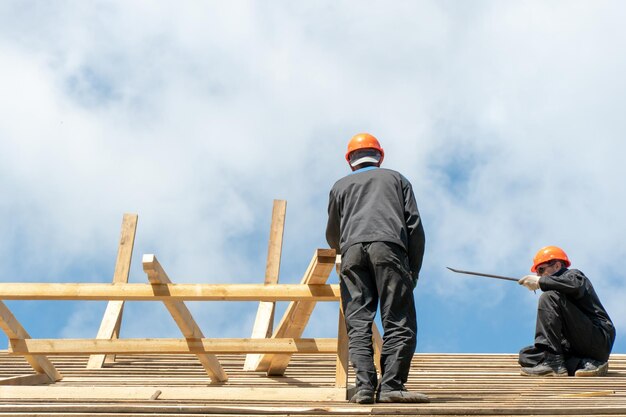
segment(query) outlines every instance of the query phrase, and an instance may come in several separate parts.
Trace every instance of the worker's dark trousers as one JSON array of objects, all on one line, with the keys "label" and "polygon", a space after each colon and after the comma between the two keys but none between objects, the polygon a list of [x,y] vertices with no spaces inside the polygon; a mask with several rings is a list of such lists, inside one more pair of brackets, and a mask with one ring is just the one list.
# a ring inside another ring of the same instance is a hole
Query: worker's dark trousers
[{"label": "worker's dark trousers", "polygon": [[356,373],[356,388],[376,391],[377,377],[373,359],[372,327],[379,300],[384,333],[381,360],[382,377],[380,391],[399,390],[403,388],[408,376],[411,361],[415,350],[417,328],[412,279],[409,270],[407,255],[403,247],[383,241],[351,245],[342,255],[340,279],[341,294],[349,341],[349,356]]},{"label": "worker's dark trousers", "polygon": [[519,355],[519,362],[521,366],[532,367],[555,355],[563,355],[568,372],[572,374],[580,365],[580,359],[587,358],[602,361],[607,361],[615,338],[615,330],[609,326],[605,328],[595,323],[564,295],[556,291],[548,291],[541,294],[538,305],[535,339],[534,345],[523,348]]}]

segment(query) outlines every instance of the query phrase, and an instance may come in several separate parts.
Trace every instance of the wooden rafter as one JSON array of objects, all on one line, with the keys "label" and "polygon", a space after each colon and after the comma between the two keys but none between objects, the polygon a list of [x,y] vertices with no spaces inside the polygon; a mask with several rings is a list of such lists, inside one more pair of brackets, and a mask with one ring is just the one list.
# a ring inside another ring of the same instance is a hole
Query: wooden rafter
[{"label": "wooden rafter", "polygon": [[[204,338],[202,331],[197,324],[183,301],[178,301],[164,300],[163,302],[175,321],[182,333],[189,343],[198,343],[197,340]],[[172,283],[154,255],[149,254],[143,256],[142,262],[149,281],[153,284],[167,284]],[[197,356],[213,382],[223,382],[229,379],[215,355],[209,354],[198,353]]]},{"label": "wooden rafter", "polygon": [[[128,283],[128,279],[130,270],[133,249],[137,226],[138,214],[124,214],[122,222],[121,233],[114,273],[113,278],[113,283]],[[118,300],[114,300],[108,302],[96,339],[114,339],[119,337],[124,301]],[[110,362],[114,361],[114,355],[91,355],[87,364],[87,368],[92,369],[101,368],[105,361]]]},{"label": "wooden rafter", "polygon": [[43,354],[48,355],[82,355],[95,353],[102,354],[116,353],[121,354],[162,354],[217,353],[225,354],[254,352],[269,353],[337,353],[337,338],[310,338],[298,339],[288,338],[274,339],[270,338],[266,339],[209,338],[193,339],[147,338],[129,338],[127,339],[27,339],[11,340],[8,353],[23,355]]},{"label": "wooden rafter", "polygon": [[[0,300],[0,326],[8,337],[10,342],[17,340],[29,339],[30,335],[26,331],[4,303]],[[53,365],[45,356],[37,355],[24,355],[25,359],[38,374],[45,374],[48,378],[50,382],[61,380],[62,376]]]},{"label": "wooden rafter", "polygon": [[[286,212],[286,200],[274,200],[266,266],[264,284],[278,284],[283,237]],[[260,301],[251,337],[254,338],[267,338],[271,336],[273,329],[273,325],[275,310],[275,302]],[[255,370],[262,356],[258,354],[247,354],[243,370]]]},{"label": "wooden rafter", "polygon": [[[278,338],[290,337],[297,338],[301,336],[307,324],[311,314],[316,304],[316,301],[293,301],[288,306],[278,326],[271,337]],[[302,279],[301,284],[324,284],[327,280],[331,271],[335,264],[336,252],[331,249],[317,249]],[[283,375],[286,368],[291,358],[290,354],[263,354],[256,370],[266,371],[268,375]]]}]

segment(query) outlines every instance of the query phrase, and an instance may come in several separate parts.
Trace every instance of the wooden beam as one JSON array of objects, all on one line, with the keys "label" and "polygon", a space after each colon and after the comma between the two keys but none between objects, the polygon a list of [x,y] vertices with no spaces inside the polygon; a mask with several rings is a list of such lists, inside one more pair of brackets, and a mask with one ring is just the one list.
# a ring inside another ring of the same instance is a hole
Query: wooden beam
[{"label": "wooden beam", "polygon": [[[2,328],[9,339],[28,339],[31,337],[14,316],[6,305],[0,300],[0,327]],[[54,366],[45,356],[33,355],[24,355],[25,359],[38,374],[45,374],[51,383],[62,379],[62,375],[58,372]]]},{"label": "wooden beam", "polygon": [[210,339],[206,338],[196,339],[146,338],[130,338],[128,339],[10,339],[8,352],[12,354],[25,355],[29,354],[66,355],[111,354],[187,354],[191,353],[198,354],[210,353],[229,354],[254,352],[259,353],[271,352],[276,353],[337,353],[337,338],[315,338],[295,339],[291,338],[271,339],[250,339],[226,338]]},{"label": "wooden beam", "polygon": [[293,301],[303,300],[310,301],[338,301],[340,297],[339,285],[325,285],[277,284],[273,285],[257,284],[133,284],[87,283],[0,283],[0,300],[74,300],[97,301],[116,300],[139,301]]},{"label": "wooden beam", "polygon": [[265,274],[265,284],[277,284],[279,275],[284,231],[284,227],[286,215],[286,208],[287,202],[284,200],[274,200],[271,223]]},{"label": "wooden beam", "polygon": [[[286,200],[274,200],[266,266],[264,284],[277,284],[279,280],[279,275],[286,210]],[[273,329],[273,325],[275,310],[275,302],[260,301],[251,337],[254,338],[267,338],[271,336]],[[247,354],[243,369],[248,371],[252,371],[256,369],[261,359],[261,355],[257,354]]]},{"label": "wooden beam", "polygon": [[[204,337],[202,332],[183,301],[164,300],[163,303],[170,313],[181,331],[184,337],[188,339],[200,339]],[[143,268],[147,275],[150,282],[154,284],[169,284],[171,281],[154,255],[144,255],[142,260]],[[224,382],[229,379],[215,355],[209,354],[198,353],[197,357],[213,382]],[[189,342],[195,344],[195,340]]]},{"label": "wooden beam", "polygon": [[[123,214],[120,239],[113,278],[113,283],[128,283],[128,279],[131,265],[132,255],[138,220],[138,214]],[[96,339],[109,339],[119,337],[121,323],[123,311],[124,301],[115,300],[108,302]],[[86,367],[89,369],[97,369],[101,368],[106,360],[110,362],[114,361],[114,356],[96,355],[92,355],[89,359]]]},{"label": "wooden beam", "polygon": [[344,314],[342,306],[340,302],[339,307],[338,334],[336,350],[337,350],[336,369],[335,386],[338,388],[347,388],[348,378],[349,355],[348,348],[348,337]]},{"label": "wooden beam", "polygon": [[39,385],[46,385],[52,382],[48,376],[44,373],[38,373],[34,374],[21,375],[0,379],[0,386],[4,385],[17,386],[22,385],[26,386]]},{"label": "wooden beam", "polygon": [[[296,386],[290,387],[242,386],[201,386],[167,387],[160,385],[150,386],[57,386],[35,387],[13,386],[0,386],[0,398],[18,398],[22,400],[70,400],[74,403],[79,400],[91,399],[112,400],[139,400],[148,401],[157,389],[162,391],[158,400],[167,401],[178,401],[182,400],[203,401],[229,400],[239,403],[243,400],[247,401],[276,401],[280,402],[291,401],[305,402],[312,401],[345,401],[345,389],[339,389],[331,387],[310,387]],[[215,413],[222,415],[226,414],[237,415],[249,414],[244,411],[245,406],[241,405],[242,409],[237,410],[237,406],[223,407],[215,406]],[[171,409],[165,410],[160,411],[154,410],[150,412],[160,415],[165,412],[172,413]],[[65,413],[72,404],[61,404],[61,410]],[[309,414],[317,414],[320,410],[309,407]],[[108,412],[115,407],[111,404],[106,404],[107,408],[101,411]],[[272,415],[271,407],[266,407],[264,415]],[[45,407],[54,407],[54,404],[47,403]],[[175,408],[181,408],[181,403]]]},{"label": "wooden beam", "polygon": [[[316,302],[314,301],[293,301],[288,306],[277,328],[272,335],[273,338],[279,338],[288,337],[299,338],[302,334],[307,324]],[[315,284],[324,284],[327,280],[330,273],[335,264],[336,254],[334,250],[330,249],[317,249],[301,281],[302,285]],[[270,375],[283,375],[286,368],[290,360],[290,355],[286,354],[264,354],[256,370],[261,370],[265,371]]]}]

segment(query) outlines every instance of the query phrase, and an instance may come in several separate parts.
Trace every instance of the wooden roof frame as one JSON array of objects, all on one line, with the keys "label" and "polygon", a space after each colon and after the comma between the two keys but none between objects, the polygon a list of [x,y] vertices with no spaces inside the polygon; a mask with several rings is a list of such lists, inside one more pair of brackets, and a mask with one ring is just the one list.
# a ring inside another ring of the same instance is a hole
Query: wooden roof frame
[{"label": "wooden roof frame", "polygon": [[[348,367],[347,335],[343,314],[340,306],[338,317],[338,337],[329,339],[302,339],[302,334],[318,301],[340,301],[338,286],[326,283],[333,268],[338,266],[336,252],[331,249],[316,249],[300,284],[278,284],[286,208],[286,200],[274,200],[264,284],[174,284],[153,254],[143,255],[142,264],[150,284],[129,284],[128,280],[138,220],[137,214],[124,214],[112,284],[72,283],[0,283],[0,300],[107,300],[107,306],[95,339],[32,339],[4,303],[0,301],[0,326],[9,337],[9,353],[23,356],[35,371],[35,375],[26,375],[0,380],[0,385],[32,385],[53,383],[64,378],[45,355],[90,355],[87,365],[87,369],[100,369],[106,364],[114,364],[115,354],[126,353],[192,353],[197,356],[213,384],[225,383],[228,378],[215,354],[221,353],[248,353],[243,370],[265,372],[271,376],[283,376],[294,353],[336,353],[336,373],[335,388],[342,390],[344,400],[346,395]],[[187,300],[260,301],[251,339],[207,339],[183,302]],[[183,339],[119,339],[124,303],[129,300],[162,301],[181,330]],[[275,330],[273,324],[276,301],[291,301]],[[375,351],[380,352],[380,335],[375,327],[376,344]]]}]

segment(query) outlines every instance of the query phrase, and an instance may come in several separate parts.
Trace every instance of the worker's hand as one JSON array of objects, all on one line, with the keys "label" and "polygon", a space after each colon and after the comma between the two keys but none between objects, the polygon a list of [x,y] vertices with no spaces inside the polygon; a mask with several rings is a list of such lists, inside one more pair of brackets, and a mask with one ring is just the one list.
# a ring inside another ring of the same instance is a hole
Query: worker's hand
[{"label": "worker's hand", "polygon": [[519,284],[524,286],[529,289],[529,290],[534,291],[540,288],[539,285],[539,279],[540,277],[536,275],[527,275],[523,277],[518,281]]}]

